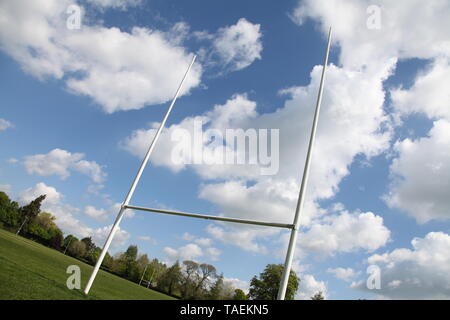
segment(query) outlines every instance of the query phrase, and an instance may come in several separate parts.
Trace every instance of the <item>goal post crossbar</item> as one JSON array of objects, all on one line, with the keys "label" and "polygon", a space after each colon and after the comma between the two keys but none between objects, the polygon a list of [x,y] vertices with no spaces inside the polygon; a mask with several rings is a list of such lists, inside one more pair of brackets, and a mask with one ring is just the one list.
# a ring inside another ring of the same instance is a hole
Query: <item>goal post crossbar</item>
[{"label": "goal post crossbar", "polygon": [[129,209],[144,211],[164,214],[181,216],[197,218],[203,219],[237,223],[246,224],[275,227],[291,229],[295,226],[292,224],[287,224],[270,222],[233,218],[201,214],[176,211],[162,209],[148,208],[131,205],[125,205],[124,208]]}]

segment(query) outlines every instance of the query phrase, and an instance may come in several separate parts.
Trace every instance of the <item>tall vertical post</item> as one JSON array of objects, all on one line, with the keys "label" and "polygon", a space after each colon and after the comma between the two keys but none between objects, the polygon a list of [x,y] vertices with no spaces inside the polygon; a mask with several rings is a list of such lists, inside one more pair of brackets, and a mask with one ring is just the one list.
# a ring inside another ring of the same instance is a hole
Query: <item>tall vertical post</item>
[{"label": "tall vertical post", "polygon": [[283,271],[278,292],[278,300],[284,300],[286,292],[296,244],[299,225],[299,218],[303,209],[307,183],[308,181],[311,158],[316,132],[319,116],[322,97],[325,73],[328,62],[331,40],[332,29],[330,27],[328,35],[328,40],[324,64],[323,66],[316,107],[312,126],[308,149],[304,169],[299,195],[294,218],[294,226],[291,232],[290,238]]},{"label": "tall vertical post", "polygon": [[107,252],[121,221],[126,210],[126,205],[128,205],[134,193],[135,189],[146,166],[150,156],[165,124],[172,109],[176,101],[189,72],[196,59],[196,55],[194,55],[190,64],[181,81],[173,99],[170,105],[167,110],[165,115],[150,145],[146,154],[136,175],[128,193],[124,201],[121,206],[121,208],[112,227],[98,259],[86,286],[84,290],[84,294],[88,294],[98,272],[104,258]]},{"label": "tall vertical post", "polygon": [[148,265],[149,264],[146,265],[140,280],[139,283],[140,286],[142,282],[146,272]]}]

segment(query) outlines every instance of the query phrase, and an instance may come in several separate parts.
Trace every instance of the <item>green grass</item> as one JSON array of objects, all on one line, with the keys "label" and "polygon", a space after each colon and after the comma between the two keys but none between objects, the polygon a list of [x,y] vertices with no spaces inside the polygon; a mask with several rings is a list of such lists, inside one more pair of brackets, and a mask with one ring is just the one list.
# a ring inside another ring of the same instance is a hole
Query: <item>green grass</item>
[{"label": "green grass", "polygon": [[[0,229],[0,300],[10,299],[19,300],[43,299],[58,300],[70,300],[75,299],[79,300],[100,299],[114,300],[119,299],[154,300],[166,300],[172,298],[166,295],[147,289],[136,284],[101,270],[99,272],[88,296],[84,295],[82,291],[88,279],[93,267],[80,261],[37,243]],[[66,273],[68,265],[78,265],[81,270],[81,290],[69,290],[66,285],[67,278],[71,275]]]}]

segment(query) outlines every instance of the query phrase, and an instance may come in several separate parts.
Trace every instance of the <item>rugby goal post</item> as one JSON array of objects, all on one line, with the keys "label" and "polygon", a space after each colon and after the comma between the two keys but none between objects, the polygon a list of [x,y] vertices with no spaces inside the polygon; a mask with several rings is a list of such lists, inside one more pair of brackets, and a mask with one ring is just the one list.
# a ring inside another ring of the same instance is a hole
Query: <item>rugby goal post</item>
[{"label": "rugby goal post", "polygon": [[299,218],[302,212],[309,173],[311,158],[315,137],[319,115],[326,69],[328,62],[331,40],[331,26],[328,35],[327,46],[318,95],[307,153],[300,190],[293,223],[289,224],[225,217],[160,209],[140,207],[141,206],[130,205],[130,201],[145,168],[172,109],[180,93],[184,83],[196,59],[196,55],[194,55],[190,64],[186,71],[155,135],[152,140],[136,175],[105,242],[101,253],[92,272],[83,293],[88,294],[90,290],[98,272],[126,210],[130,209],[172,215],[228,222],[290,229],[291,233],[277,298],[280,300],[284,300],[293,259],[299,226]]}]

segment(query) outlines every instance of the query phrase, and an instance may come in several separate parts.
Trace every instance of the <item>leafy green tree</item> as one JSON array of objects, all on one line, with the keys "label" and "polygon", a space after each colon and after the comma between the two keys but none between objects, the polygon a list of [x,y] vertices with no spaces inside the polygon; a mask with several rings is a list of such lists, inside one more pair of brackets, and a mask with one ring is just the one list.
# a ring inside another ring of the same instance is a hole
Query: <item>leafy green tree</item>
[{"label": "leafy green tree", "polygon": [[183,261],[182,275],[181,280],[181,293],[183,298],[186,299],[194,298],[195,293],[196,281],[198,276],[199,264],[195,262],[190,260],[185,260],[187,261]]},{"label": "leafy green tree", "polygon": [[311,300],[323,300],[325,299],[321,291],[319,291],[319,292],[315,294],[315,295],[311,297]]},{"label": "leafy green tree", "polygon": [[233,300],[248,300],[248,298],[246,294],[245,294],[243,290],[239,289],[235,289],[233,297]]},{"label": "leafy green tree", "polygon": [[217,272],[216,268],[212,265],[204,263],[203,263],[199,265],[197,274],[194,278],[194,290],[193,292],[194,296],[192,297],[199,299],[199,298],[203,298],[206,292],[206,287],[208,287],[213,279],[217,277]]},{"label": "leafy green tree", "polygon": [[75,241],[79,241],[78,238],[70,234],[71,235],[66,236],[64,239],[62,247],[65,249],[65,253],[67,251],[68,247],[71,243],[71,242]]},{"label": "leafy green tree", "polygon": [[[264,270],[259,276],[259,280],[255,275],[251,280],[249,292],[249,298],[256,300],[276,300],[281,278],[284,266],[280,264],[268,264]],[[287,289],[285,297],[286,300],[293,300],[298,289],[300,280],[296,274],[291,269],[288,281]]]},{"label": "leafy green tree", "polygon": [[7,194],[3,192],[0,192],[0,221],[11,227],[15,228],[19,227],[21,221],[19,213],[19,206],[17,202],[13,201],[11,201]]},{"label": "leafy green tree", "polygon": [[128,261],[136,261],[138,254],[138,249],[136,245],[130,245],[127,249],[125,253],[124,254],[124,258]]},{"label": "leafy green tree", "polygon": [[181,273],[181,269],[180,265],[178,261],[171,266],[172,267],[167,268],[163,274],[161,275],[160,280],[157,287],[171,295],[175,294],[176,291],[179,290],[179,286],[182,274]]},{"label": "leafy green tree", "polygon": [[20,215],[22,219],[22,223],[17,232],[18,235],[24,226],[26,228],[33,218],[35,218],[40,212],[40,207],[42,202],[46,197],[46,195],[41,195],[27,205],[20,208],[19,209],[19,215]]},{"label": "leafy green tree", "polygon": [[27,234],[38,241],[42,243],[51,247],[59,250],[61,247],[63,239],[62,232],[58,227],[55,222],[56,218],[52,214],[45,212],[41,212],[31,220],[27,228]]},{"label": "leafy green tree", "polygon": [[[153,259],[150,263],[148,268],[148,272],[146,280],[150,282],[151,284],[152,285],[157,287],[161,290],[165,291],[165,289],[162,289],[161,282],[164,275],[167,269],[166,265],[158,261],[158,259]],[[178,265],[179,267],[179,262]],[[179,282],[179,277],[178,280]]]},{"label": "leafy green tree", "polygon": [[140,272],[137,262],[138,253],[138,249],[136,245],[130,245],[127,249],[123,255],[123,259],[125,264],[124,276],[128,279],[136,282],[139,280]]},{"label": "leafy green tree", "polygon": [[221,300],[222,298],[222,294],[224,286],[224,278],[223,274],[220,274],[217,278],[214,284],[211,288],[209,294],[209,299],[214,300]]},{"label": "leafy green tree", "polygon": [[61,250],[64,239],[62,232],[58,232],[60,233],[54,233],[56,234],[52,235],[49,241],[49,246],[57,250]]},{"label": "leafy green tree", "polygon": [[148,270],[148,266],[150,262],[150,261],[147,254],[141,254],[143,255],[139,255],[138,259],[136,261],[138,267],[141,274],[143,273],[146,268],[146,266]]},{"label": "leafy green tree", "polygon": [[69,254],[74,257],[79,258],[83,258],[86,254],[86,246],[84,242],[80,241],[76,240],[78,241],[72,241],[69,246],[68,249]]},{"label": "leafy green tree", "polygon": [[80,240],[85,244],[86,248],[86,253],[88,257],[96,248],[97,248],[94,242],[93,242],[91,237],[86,237]]},{"label": "leafy green tree", "polygon": [[127,266],[126,261],[124,255],[124,253],[119,253],[115,255],[112,263],[111,270],[115,273],[121,276],[125,276],[125,274]]},{"label": "leafy green tree", "polygon": [[[102,265],[104,267],[111,270],[114,260],[108,252],[106,252]],[[94,252],[95,262],[97,261],[101,253],[101,249],[97,247]]]}]

